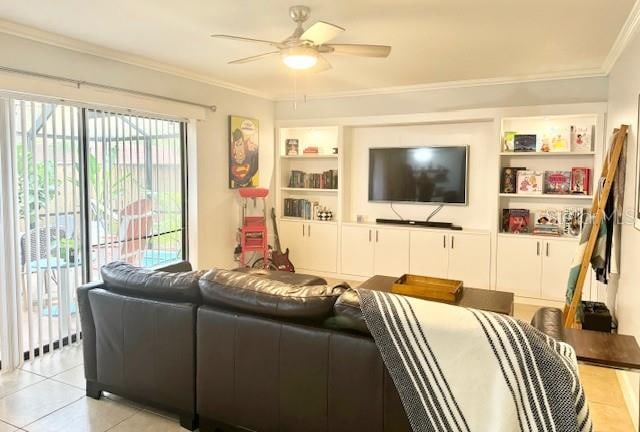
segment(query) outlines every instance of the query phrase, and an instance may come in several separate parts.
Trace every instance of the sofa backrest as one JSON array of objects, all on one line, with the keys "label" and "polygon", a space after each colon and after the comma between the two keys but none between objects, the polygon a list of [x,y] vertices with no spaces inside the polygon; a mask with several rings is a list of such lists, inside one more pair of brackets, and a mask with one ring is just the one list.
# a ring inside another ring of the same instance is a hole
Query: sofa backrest
[{"label": "sofa backrest", "polygon": [[332,314],[335,301],[345,290],[340,287],[330,287],[326,285],[299,286],[265,278],[260,276],[225,270],[211,270],[201,277],[199,283],[203,304],[282,319],[321,320]]},{"label": "sofa backrest", "polygon": [[201,304],[200,290],[198,286],[198,280],[205,271],[191,271],[175,272],[140,268],[124,262],[114,262],[105,265],[100,269],[105,289],[124,295],[148,299],[175,302]]},{"label": "sofa backrest", "polygon": [[377,347],[371,338],[316,327],[301,325],[281,320],[206,306],[198,308],[197,329],[197,410],[202,420],[213,420],[242,430],[323,432],[330,431],[407,432],[411,430],[397,391],[383,362]]}]

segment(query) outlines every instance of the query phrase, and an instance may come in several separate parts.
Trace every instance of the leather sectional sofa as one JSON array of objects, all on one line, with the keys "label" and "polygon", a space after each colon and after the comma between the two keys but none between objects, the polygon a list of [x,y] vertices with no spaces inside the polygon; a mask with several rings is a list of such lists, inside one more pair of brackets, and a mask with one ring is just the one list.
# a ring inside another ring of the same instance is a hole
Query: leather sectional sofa
[{"label": "leather sectional sofa", "polygon": [[123,263],[112,263],[102,269],[103,282],[78,287],[83,338],[87,395],[97,399],[107,391],[178,414],[183,427],[192,430],[199,426],[201,431],[377,431],[384,432],[409,431],[410,427],[396,389],[386,369],[376,346],[364,325],[352,292],[343,287],[328,287],[323,279],[311,276],[265,272],[249,273],[225,271],[193,272],[189,263],[183,262],[159,271],[139,269]]}]

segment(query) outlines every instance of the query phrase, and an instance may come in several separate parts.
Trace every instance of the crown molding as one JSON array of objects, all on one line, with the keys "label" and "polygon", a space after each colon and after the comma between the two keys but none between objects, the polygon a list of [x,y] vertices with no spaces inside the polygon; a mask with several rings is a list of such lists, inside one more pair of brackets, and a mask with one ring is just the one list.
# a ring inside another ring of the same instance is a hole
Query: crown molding
[{"label": "crown molding", "polygon": [[637,31],[640,26],[640,0],[636,0],[636,1],[617,37],[602,66],[603,71],[608,75],[618,59]]},{"label": "crown molding", "polygon": [[[402,86],[395,86],[380,88],[335,92],[320,93],[311,95],[305,95],[306,100],[313,100],[380,95],[397,94],[447,89],[514,84],[530,82],[536,82],[584,78],[605,77],[606,73],[600,67],[582,70],[530,75],[514,77],[505,77],[481,79],[451,81]],[[285,95],[278,95],[275,100],[279,102],[284,101],[290,101],[294,100],[291,96]]]},{"label": "crown molding", "polygon": [[123,63],[191,80],[266,99],[273,100],[273,96],[253,89],[217,79],[186,69],[155,61],[141,56],[133,55],[120,51],[111,49],[72,38],[44,31],[24,25],[0,19],[0,32],[46,44]]},{"label": "crown molding", "polygon": [[[451,81],[412,85],[311,94],[305,95],[306,100],[314,100],[396,94],[447,89],[500,85],[570,79],[606,77],[617,60],[640,26],[640,0],[636,0],[629,15],[601,67],[572,71],[558,72],[523,76]],[[0,19],[0,32],[75,51],[132,65],[215,86],[253,96],[275,101],[292,101],[291,95],[275,95],[213,78],[210,76],[124,52],[107,48],[9,21]]]}]

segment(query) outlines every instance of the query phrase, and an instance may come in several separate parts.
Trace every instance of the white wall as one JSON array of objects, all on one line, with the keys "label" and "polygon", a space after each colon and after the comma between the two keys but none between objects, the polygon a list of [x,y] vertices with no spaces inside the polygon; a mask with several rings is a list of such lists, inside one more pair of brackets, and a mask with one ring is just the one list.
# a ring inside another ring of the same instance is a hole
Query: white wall
[{"label": "white wall", "polygon": [[[494,168],[494,161],[496,157],[495,130],[493,122],[479,122],[477,123],[457,123],[378,127],[358,127],[351,130],[347,139],[347,160],[346,171],[349,178],[346,196],[350,197],[345,216],[347,221],[356,221],[356,215],[365,215],[368,222],[375,222],[376,218],[398,219],[388,203],[372,203],[368,201],[369,148],[376,147],[454,146],[469,145],[469,193],[467,206],[445,206],[432,220],[437,221],[445,221],[464,226],[468,229],[491,229],[493,203],[495,199]],[[405,219],[423,220],[438,206],[423,204],[394,204],[394,208]]]},{"label": "white wall", "polygon": [[582,103],[587,102],[606,102],[608,95],[607,77],[595,78],[570,79],[452,88],[435,89],[391,94],[385,94],[340,98],[310,99],[305,102],[299,101],[296,105],[291,101],[281,101],[276,103],[276,116],[278,120],[385,115],[447,111],[480,108],[507,107],[539,105]]},{"label": "white wall", "polygon": [[[207,111],[205,118],[189,129],[197,134],[189,149],[189,158],[191,162],[189,188],[191,231],[193,239],[190,254],[199,268],[228,267],[233,265],[232,254],[235,243],[235,233],[239,220],[237,193],[228,189],[228,115],[235,114],[257,118],[260,122],[260,147],[261,186],[269,187],[272,183],[274,138],[274,102],[267,100],[199,82],[74,51],[0,33],[0,65],[116,86],[217,106],[217,112]],[[132,98],[104,93],[105,104],[118,105],[118,100],[122,101],[120,106],[128,108]],[[11,90],[16,76],[0,74],[0,90]],[[157,104],[160,109],[153,111],[171,114],[167,104]],[[67,88],[63,90],[66,97],[75,90]],[[92,95],[94,101],[98,93],[94,91]]]},{"label": "white wall", "polygon": [[[627,157],[624,210],[626,214],[632,214],[635,203],[636,186],[638,182],[636,160],[638,145],[638,103],[640,91],[640,33],[637,33],[617,62],[611,72],[609,79],[609,106],[608,121],[609,135],[614,127],[621,124],[627,124],[631,126],[627,144]],[[619,332],[634,335],[640,342],[640,272],[637,267],[640,260],[640,231],[634,228],[632,220],[626,219],[622,229],[620,275],[618,282],[616,303],[615,307],[619,325]],[[638,410],[638,379],[637,374],[626,374],[630,381],[630,387],[636,399],[630,401],[629,406],[633,411],[632,419],[637,422]]]}]

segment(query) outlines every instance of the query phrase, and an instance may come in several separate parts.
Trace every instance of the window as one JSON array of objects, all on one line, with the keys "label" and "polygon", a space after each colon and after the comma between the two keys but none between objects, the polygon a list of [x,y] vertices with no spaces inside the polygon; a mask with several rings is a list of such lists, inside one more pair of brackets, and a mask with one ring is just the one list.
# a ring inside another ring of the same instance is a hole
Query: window
[{"label": "window", "polygon": [[180,121],[44,102],[0,99],[9,121],[0,124],[8,143],[0,147],[2,159],[10,161],[11,179],[0,184],[4,191],[10,189],[13,196],[0,204],[12,210],[3,212],[3,219],[11,216],[14,229],[16,271],[19,281],[14,297],[18,345],[25,358],[30,358],[79,340],[80,326],[75,288],[83,283],[100,279],[100,266],[119,259],[138,266],[151,267],[186,258],[185,151],[185,126]]}]

